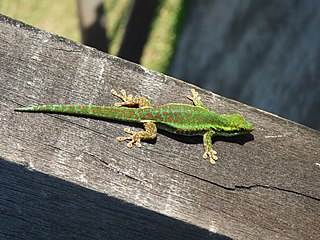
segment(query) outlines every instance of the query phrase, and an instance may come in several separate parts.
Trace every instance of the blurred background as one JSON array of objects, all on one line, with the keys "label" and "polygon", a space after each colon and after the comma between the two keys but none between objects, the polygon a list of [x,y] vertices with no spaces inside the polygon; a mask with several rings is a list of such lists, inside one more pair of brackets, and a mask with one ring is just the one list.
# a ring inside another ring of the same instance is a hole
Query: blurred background
[{"label": "blurred background", "polygon": [[147,68],[164,73],[194,84],[223,96],[234,99],[311,127],[320,130],[320,19],[320,1],[316,0],[200,0],[78,0],[68,1],[58,0],[54,1],[36,0],[1,0],[0,5],[0,13],[33,26],[65,37],[72,40],[142,65]]}]

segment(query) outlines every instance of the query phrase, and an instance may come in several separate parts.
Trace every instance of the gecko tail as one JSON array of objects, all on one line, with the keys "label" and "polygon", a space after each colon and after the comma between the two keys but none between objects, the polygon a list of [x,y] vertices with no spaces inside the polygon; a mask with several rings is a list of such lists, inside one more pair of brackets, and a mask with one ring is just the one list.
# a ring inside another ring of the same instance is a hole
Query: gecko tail
[{"label": "gecko tail", "polygon": [[23,112],[38,112],[36,111],[41,112],[48,111],[50,108],[46,105],[41,105],[43,106],[31,107],[22,107],[14,109],[14,111]]},{"label": "gecko tail", "polygon": [[34,111],[34,107],[20,107],[22,108],[18,108],[14,109],[14,111],[25,112],[30,111]]},{"label": "gecko tail", "polygon": [[82,105],[42,105],[40,106],[36,106],[16,108],[15,111],[20,112],[34,112],[49,113],[69,115],[88,117],[95,118],[111,119],[118,120],[136,122],[140,121],[139,115],[135,112],[140,111],[140,109],[135,109],[123,107],[107,106]]},{"label": "gecko tail", "polygon": [[65,115],[78,116],[102,118],[117,119],[117,116],[114,116],[108,112],[105,112],[106,107],[104,106],[99,106],[81,105],[77,105],[64,104],[60,105],[45,105],[26,107],[16,108],[15,111],[20,112],[31,112],[46,113],[61,114]]},{"label": "gecko tail", "polygon": [[16,108],[15,111],[22,112],[34,112],[51,113],[66,114],[70,114],[75,115],[73,114],[80,115],[90,115],[94,116],[98,114],[96,113],[101,113],[104,106],[100,106],[80,105],[73,105],[64,104],[60,105],[45,105],[26,107]]}]

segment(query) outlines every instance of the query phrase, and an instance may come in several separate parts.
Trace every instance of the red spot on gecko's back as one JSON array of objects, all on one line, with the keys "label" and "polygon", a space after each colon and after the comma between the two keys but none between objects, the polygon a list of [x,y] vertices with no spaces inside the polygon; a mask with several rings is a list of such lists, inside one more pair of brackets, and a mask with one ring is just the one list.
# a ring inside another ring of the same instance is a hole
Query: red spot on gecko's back
[{"label": "red spot on gecko's back", "polygon": [[92,110],[93,112],[97,112],[101,113],[101,107],[97,106],[93,107]]},{"label": "red spot on gecko's back", "polygon": [[163,119],[163,118],[159,112],[157,115],[156,113],[155,120],[159,120],[162,121]]},{"label": "red spot on gecko's back", "polygon": [[172,119],[174,118],[170,117],[166,119],[168,122],[172,122],[174,120]]},{"label": "red spot on gecko's back", "polygon": [[88,106],[84,105],[83,107],[83,111],[87,113],[89,112],[88,109],[89,111]]}]

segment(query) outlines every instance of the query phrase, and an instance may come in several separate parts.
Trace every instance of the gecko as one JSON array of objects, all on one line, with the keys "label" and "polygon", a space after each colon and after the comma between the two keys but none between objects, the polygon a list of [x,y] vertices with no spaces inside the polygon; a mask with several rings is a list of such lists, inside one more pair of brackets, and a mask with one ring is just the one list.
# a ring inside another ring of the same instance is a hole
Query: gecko
[{"label": "gecko", "polygon": [[114,106],[75,105],[47,105],[17,108],[15,111],[26,112],[34,112],[51,113],[82,116],[87,117],[93,117],[101,119],[117,120],[127,122],[142,123],[144,127],[144,131],[132,131],[129,127],[123,130],[130,135],[126,136],[117,137],[117,141],[128,141],[127,147],[131,148],[134,143],[137,147],[141,147],[141,140],[146,140],[155,139],[157,135],[157,128],[176,134],[185,135],[199,135],[203,136],[204,150],[203,156],[204,160],[208,158],[213,165],[218,158],[217,153],[212,147],[212,137],[217,136],[221,136],[230,137],[240,135],[247,134],[254,130],[253,124],[245,119],[241,114],[219,114],[208,109],[202,102],[198,92],[192,88],[191,95],[186,97],[194,103],[190,104],[170,103],[158,106],[151,106],[149,100],[145,97],[133,97],[130,93],[128,96],[125,90],[121,90],[119,93],[112,88],[111,93],[122,100],[122,102],[115,103]]}]

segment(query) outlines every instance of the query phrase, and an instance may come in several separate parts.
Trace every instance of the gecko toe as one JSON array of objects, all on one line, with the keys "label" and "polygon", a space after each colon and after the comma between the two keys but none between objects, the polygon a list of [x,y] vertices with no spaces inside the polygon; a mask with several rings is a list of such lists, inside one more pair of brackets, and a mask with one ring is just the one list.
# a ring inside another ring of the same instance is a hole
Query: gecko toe
[{"label": "gecko toe", "polygon": [[206,150],[203,155],[203,158],[206,159],[209,157],[210,161],[211,164],[215,164],[215,162],[218,158],[217,156],[217,152],[212,149],[210,150]]}]

